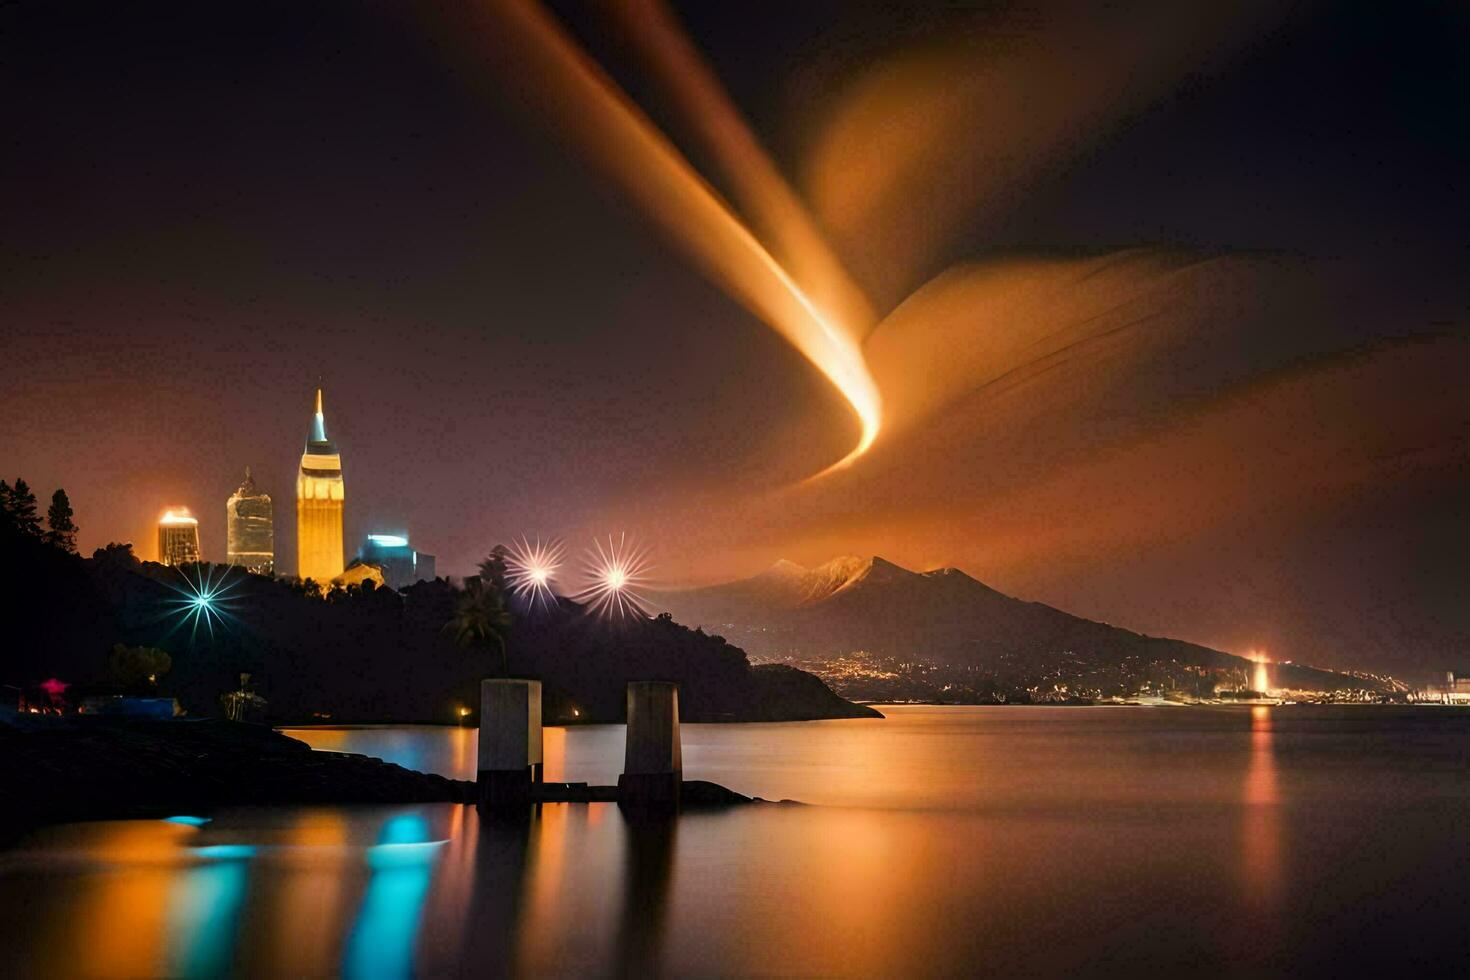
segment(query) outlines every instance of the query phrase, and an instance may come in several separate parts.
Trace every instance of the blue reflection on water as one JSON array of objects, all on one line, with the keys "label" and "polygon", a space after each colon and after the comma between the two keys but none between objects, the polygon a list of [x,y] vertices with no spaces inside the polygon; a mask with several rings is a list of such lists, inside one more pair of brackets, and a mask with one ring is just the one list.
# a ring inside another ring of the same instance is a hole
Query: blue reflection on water
[{"label": "blue reflection on water", "polygon": [[164,822],[172,823],[196,827],[201,827],[210,822],[213,818],[187,815],[177,815],[164,818]]},{"label": "blue reflection on water", "polygon": [[412,957],[425,899],[432,879],[435,859],[444,841],[430,841],[428,822],[419,814],[403,814],[387,819],[379,835],[379,843],[367,850],[367,862],[372,871],[365,897],[344,952],[343,972],[346,977],[406,977],[412,974]]},{"label": "blue reflection on water", "polygon": [[219,976],[228,973],[238,937],[240,917],[249,876],[249,860],[255,848],[238,845],[217,845],[195,849],[193,854],[216,859],[182,871],[173,888],[169,905],[168,928],[173,956],[170,975],[188,977]]},{"label": "blue reflection on water", "polygon": [[196,856],[220,860],[236,860],[252,857],[256,852],[256,848],[248,845],[209,845],[195,848],[190,852]]}]

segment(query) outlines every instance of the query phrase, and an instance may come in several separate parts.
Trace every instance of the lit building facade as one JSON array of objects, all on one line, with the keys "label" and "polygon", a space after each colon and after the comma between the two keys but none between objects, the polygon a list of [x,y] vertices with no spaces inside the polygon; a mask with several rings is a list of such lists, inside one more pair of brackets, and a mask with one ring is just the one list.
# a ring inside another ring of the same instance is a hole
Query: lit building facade
[{"label": "lit building facade", "polygon": [[1433,686],[1424,697],[1429,700],[1438,700],[1446,704],[1470,704],[1470,675],[1465,672],[1453,671],[1446,671],[1443,676],[1443,684]]},{"label": "lit building facade", "polygon": [[375,587],[383,587],[387,584],[384,572],[381,568],[373,564],[365,563],[358,558],[349,563],[341,574],[332,580],[331,584],[333,588],[347,588],[353,586],[362,586],[371,581]]},{"label": "lit building facade", "polygon": [[345,497],[340,455],[336,446],[327,438],[324,420],[322,390],[317,388],[312,428],[302,458],[297,484],[298,575],[303,579],[313,579],[324,587],[344,571],[343,514]]},{"label": "lit building facade", "polygon": [[376,566],[382,570],[385,582],[391,588],[400,588],[421,581],[435,578],[435,556],[413,551],[407,536],[392,534],[375,534],[368,534],[358,554],[358,561]]},{"label": "lit building facade", "polygon": [[257,489],[247,465],[244,481],[227,502],[227,560],[229,564],[240,566],[255,574],[270,575],[274,568],[273,505],[271,497]]},{"label": "lit building facade", "polygon": [[187,508],[173,508],[166,511],[158,522],[158,561],[163,565],[174,566],[201,562],[201,552],[197,520]]}]

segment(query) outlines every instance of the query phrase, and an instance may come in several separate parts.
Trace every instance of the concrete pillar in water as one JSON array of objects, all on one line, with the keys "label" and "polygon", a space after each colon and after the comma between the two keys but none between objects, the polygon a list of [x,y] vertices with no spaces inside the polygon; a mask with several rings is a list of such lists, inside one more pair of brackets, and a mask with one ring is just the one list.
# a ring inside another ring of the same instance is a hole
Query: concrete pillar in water
[{"label": "concrete pillar in water", "polygon": [[512,805],[529,803],[532,782],[540,782],[543,760],[542,711],[542,686],[540,681],[496,678],[481,680],[481,711],[478,744],[478,780],[480,803],[493,806]]},{"label": "concrete pillar in water", "polygon": [[620,801],[637,805],[674,807],[678,805],[682,775],[682,760],[678,708],[678,687],[673,682],[630,682],[627,687],[627,725],[624,772],[619,779]]}]

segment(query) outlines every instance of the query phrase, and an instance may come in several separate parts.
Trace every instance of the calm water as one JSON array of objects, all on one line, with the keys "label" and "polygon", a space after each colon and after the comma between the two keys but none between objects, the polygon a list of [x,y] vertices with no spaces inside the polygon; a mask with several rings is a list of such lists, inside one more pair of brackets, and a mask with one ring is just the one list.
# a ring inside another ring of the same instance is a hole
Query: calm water
[{"label": "calm water", "polygon": [[[264,976],[452,974],[901,975],[1006,973],[1333,974],[1367,970],[1458,969],[1470,904],[1470,712],[1357,709],[947,708],[888,708],[888,720],[684,728],[686,774],[767,798],[798,798],[813,805],[686,815],[674,822],[629,823],[614,805],[550,805],[527,821],[488,822],[467,806],[241,809],[218,813],[210,823],[130,821],[49,828],[0,856],[0,969],[12,976],[260,975]],[[403,728],[293,732],[317,747],[366,753],[446,775],[473,776],[473,731]],[[547,731],[547,778],[612,782],[621,768],[621,728]]]}]

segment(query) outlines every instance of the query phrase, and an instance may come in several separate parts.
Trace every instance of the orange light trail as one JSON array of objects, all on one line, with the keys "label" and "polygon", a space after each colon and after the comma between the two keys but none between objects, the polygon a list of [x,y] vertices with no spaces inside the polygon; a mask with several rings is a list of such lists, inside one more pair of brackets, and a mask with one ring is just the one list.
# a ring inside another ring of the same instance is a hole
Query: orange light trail
[{"label": "orange light trail", "polygon": [[837,388],[858,418],[861,433],[853,450],[823,473],[847,466],[871,447],[882,425],[881,398],[858,341],[865,324],[845,328],[834,321],[834,312],[820,308],[665,135],[540,5],[526,0],[494,0],[483,8],[496,16],[497,48],[516,54],[503,65],[539,116],[557,120],[557,133],[573,141],[588,160],[595,161],[641,205],[647,214],[727,293],[783,336]]}]

